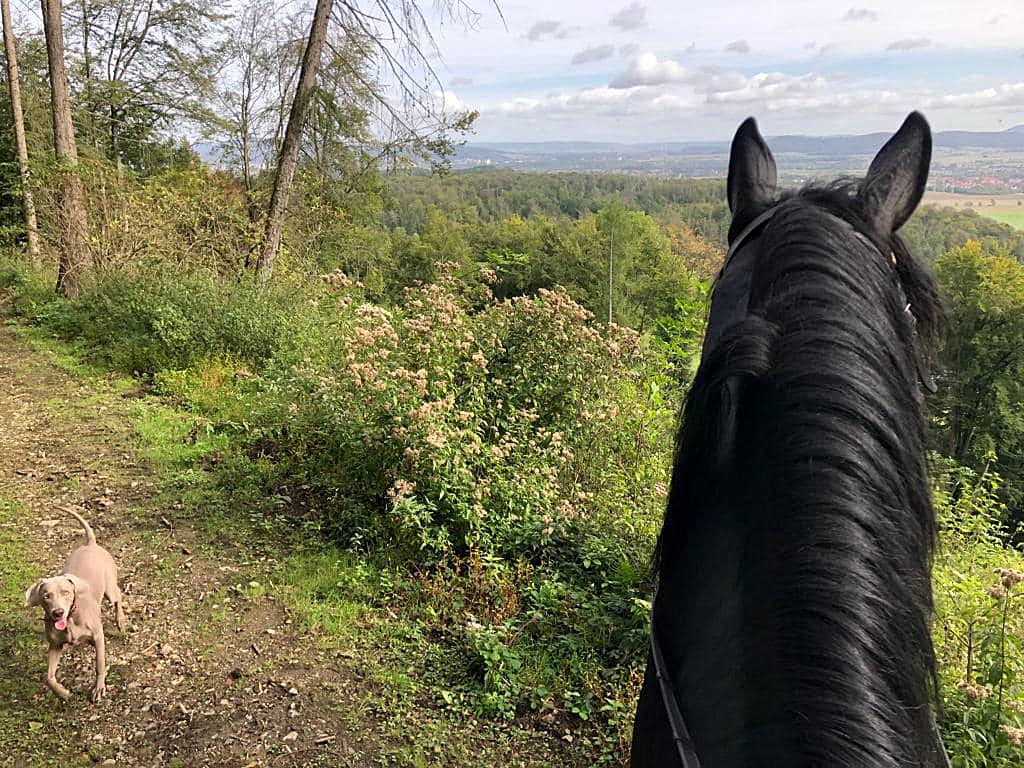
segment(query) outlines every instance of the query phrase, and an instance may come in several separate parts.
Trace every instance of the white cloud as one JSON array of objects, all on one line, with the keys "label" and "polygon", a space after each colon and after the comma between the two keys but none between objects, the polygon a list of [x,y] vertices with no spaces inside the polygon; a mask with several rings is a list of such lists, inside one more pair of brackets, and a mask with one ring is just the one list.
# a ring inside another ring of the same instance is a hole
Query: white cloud
[{"label": "white cloud", "polygon": [[828,82],[824,76],[814,73],[797,76],[777,72],[757,73],[750,78],[744,78],[741,85],[737,80],[734,84],[738,87],[722,88],[706,91],[709,103],[745,103],[760,102],[766,105],[773,104],[777,106],[779,102],[790,102],[796,99],[804,100],[808,97],[819,96],[827,93]]},{"label": "white cloud", "polygon": [[433,91],[432,97],[437,108],[442,112],[449,115],[467,111],[468,107],[453,91],[447,90],[442,91]]},{"label": "white cloud", "polygon": [[654,53],[644,53],[632,61],[626,71],[622,73],[611,82],[610,87],[614,89],[626,89],[648,86],[658,86],[670,84],[688,84],[696,93],[708,93],[733,90],[741,87],[746,80],[741,73],[727,71],[715,66],[705,66],[694,69],[684,67],[674,60],[659,60]]},{"label": "white cloud", "polygon": [[943,95],[930,98],[925,101],[925,107],[944,108],[968,108],[973,109],[991,107],[1024,107],[1024,81],[1015,83],[1005,83],[997,86],[964,93]]},{"label": "white cloud", "polygon": [[650,116],[654,113],[665,115],[682,113],[699,105],[703,99],[692,93],[675,93],[644,87],[625,89],[602,87],[594,87],[572,92],[559,92],[547,94],[542,98],[521,97],[504,102],[497,106],[497,111],[504,116],[524,118],[541,118],[549,120],[617,118],[625,116]]},{"label": "white cloud", "polygon": [[506,116],[531,117],[541,116],[556,119],[586,115],[591,117],[633,115],[682,116],[698,107],[714,108],[738,105],[770,111],[807,105],[812,109],[846,106],[879,98],[877,93],[861,94],[854,100],[848,95],[834,93],[824,75],[811,73],[796,76],[778,72],[759,73],[748,77],[740,73],[709,68],[692,70],[681,67],[674,61],[659,61],[651,54],[644,54],[630,68],[630,81],[619,78],[609,87],[584,88],[574,92],[555,92],[540,98],[520,98],[503,102],[497,109]]},{"label": "white cloud", "polygon": [[618,76],[611,84],[612,88],[622,89],[642,85],[657,85],[675,82],[685,82],[692,76],[692,72],[682,67],[676,62],[671,60],[659,61],[655,54],[649,52],[636,57],[630,64],[627,70]]},{"label": "white cloud", "polygon": [[630,5],[614,14],[610,21],[610,25],[627,31],[642,28],[646,23],[646,16],[647,8],[636,1],[630,4]]},{"label": "white cloud", "polygon": [[897,40],[889,44],[886,49],[888,51],[904,51],[931,46],[931,39],[920,37],[918,38],[906,38]]},{"label": "white cloud", "polygon": [[[663,77],[660,82],[621,87],[598,87],[550,93],[540,98],[522,97],[506,101],[493,108],[496,113],[515,119],[586,122],[589,126],[628,117],[633,121],[658,123],[692,119],[700,113],[706,120],[718,114],[724,120],[735,120],[752,113],[785,115],[788,120],[839,120],[842,127],[843,116],[870,110],[888,120],[897,119],[912,107],[941,111],[957,109],[1024,108],[1024,82],[1002,84],[997,87],[962,93],[924,95],[916,91],[885,89],[842,90],[849,78],[831,79],[820,73],[794,75],[778,72],[763,72],[748,76],[728,71],[689,70],[667,67],[675,62],[658,62]],[[816,130],[798,128],[797,132],[812,133]]]},{"label": "white cloud", "polygon": [[878,20],[878,13],[872,10],[864,8],[850,8],[843,17],[843,21],[869,21],[873,22]]},{"label": "white cloud", "polygon": [[[740,73],[726,71],[710,68],[703,68],[694,80],[694,87],[697,92],[708,96],[708,101],[713,101],[716,96],[740,92],[749,86],[750,79]],[[754,75],[759,78],[762,75]]]},{"label": "white cloud", "polygon": [[604,60],[612,57],[615,52],[615,46],[610,44],[604,44],[585,49],[574,54],[571,60],[571,64],[576,65]]},{"label": "white cloud", "polygon": [[542,20],[534,23],[525,35],[527,39],[535,42],[547,37],[563,38],[568,36],[568,29],[560,22],[552,20]]}]

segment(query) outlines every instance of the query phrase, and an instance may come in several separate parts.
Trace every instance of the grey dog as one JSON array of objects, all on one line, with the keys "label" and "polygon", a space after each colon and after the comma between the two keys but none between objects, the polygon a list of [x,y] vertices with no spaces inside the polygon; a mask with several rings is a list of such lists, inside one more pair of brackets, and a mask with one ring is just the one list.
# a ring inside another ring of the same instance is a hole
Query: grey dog
[{"label": "grey dog", "polygon": [[26,591],[26,603],[28,607],[41,606],[44,611],[45,635],[49,645],[46,684],[57,695],[66,701],[72,694],[56,680],[56,670],[64,647],[88,641],[94,645],[96,656],[96,676],[91,698],[95,702],[100,700],[105,692],[106,663],[105,658],[105,642],[100,603],[105,595],[115,608],[117,627],[123,631],[125,622],[121,593],[118,586],[116,565],[109,552],[97,544],[95,535],[89,524],[74,510],[63,508],[83,526],[87,543],[70,554],[61,572],[56,576],[40,580]]}]

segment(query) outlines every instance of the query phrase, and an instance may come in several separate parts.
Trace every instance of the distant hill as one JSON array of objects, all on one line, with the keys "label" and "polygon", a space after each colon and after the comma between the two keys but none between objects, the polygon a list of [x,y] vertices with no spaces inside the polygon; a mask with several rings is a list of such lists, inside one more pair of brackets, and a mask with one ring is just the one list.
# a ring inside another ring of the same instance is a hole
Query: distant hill
[{"label": "distant hill", "polygon": [[[668,142],[642,143],[548,141],[544,142],[489,142],[471,143],[459,148],[453,163],[456,168],[496,167],[523,170],[550,171],[554,170],[611,171],[689,175],[721,175],[729,148],[729,141]],[[835,170],[858,167],[861,159],[872,156],[892,134],[886,133],[872,133],[860,135],[808,136],[786,135],[767,138],[776,156],[785,157],[790,166]],[[999,132],[945,131],[934,134],[934,145],[939,155],[942,150],[968,150],[1024,153],[1024,124]]]}]

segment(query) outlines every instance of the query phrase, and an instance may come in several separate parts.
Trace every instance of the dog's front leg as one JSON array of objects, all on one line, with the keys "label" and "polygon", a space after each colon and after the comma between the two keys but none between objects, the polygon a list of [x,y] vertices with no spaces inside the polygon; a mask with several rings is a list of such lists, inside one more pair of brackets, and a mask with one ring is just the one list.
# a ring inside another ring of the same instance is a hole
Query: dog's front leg
[{"label": "dog's front leg", "polygon": [[62,652],[62,648],[58,647],[50,646],[48,652],[48,666],[46,680],[46,685],[57,695],[63,700],[67,701],[71,695],[69,691],[56,680],[56,671]]},{"label": "dog's front leg", "polygon": [[102,698],[105,692],[105,676],[106,672],[105,655],[105,641],[102,629],[94,634],[93,641],[96,654],[96,679],[95,686],[92,693],[92,701],[97,702]]}]

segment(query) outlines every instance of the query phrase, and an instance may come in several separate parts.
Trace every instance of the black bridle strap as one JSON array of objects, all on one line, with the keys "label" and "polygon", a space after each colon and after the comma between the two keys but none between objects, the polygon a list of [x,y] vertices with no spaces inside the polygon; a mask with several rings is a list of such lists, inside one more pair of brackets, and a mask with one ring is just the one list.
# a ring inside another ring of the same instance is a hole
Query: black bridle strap
[{"label": "black bridle strap", "polygon": [[654,601],[652,601],[651,627],[650,634],[652,659],[665,711],[682,768],[700,768],[700,762],[695,749],[695,745],[690,735],[679,707],[655,628]]},{"label": "black bridle strap", "polygon": [[747,313],[751,278],[753,270],[753,252],[740,255],[744,245],[749,243],[753,237],[778,210],[778,206],[773,206],[756,217],[747,225],[733,241],[726,254],[724,262],[713,288],[713,299],[710,305],[705,340],[701,352],[701,360],[716,344],[721,333],[724,329],[741,320]]},{"label": "black bridle strap", "polygon": [[774,205],[751,221],[740,233],[733,241],[728,250],[723,263],[722,272],[724,272],[735,253],[741,248],[747,238],[749,237],[765,223],[774,216],[779,207],[778,205]]},{"label": "black bridle strap", "polygon": [[[756,217],[743,229],[728,248],[723,265],[719,273],[720,281],[736,254],[746,243],[779,209],[779,205],[774,205]],[[938,391],[937,383],[921,353],[915,349],[914,355],[919,382],[924,389],[933,394]],[[826,211],[830,216],[853,230],[853,234],[870,248],[879,251],[880,247],[839,216]],[[917,320],[912,311],[911,305],[907,301],[903,287],[897,278],[897,284],[904,308],[912,327],[916,329]],[[895,255],[890,252],[894,267],[896,264]],[[702,348],[702,359],[707,350]],[[745,287],[749,288],[749,276]]]}]

